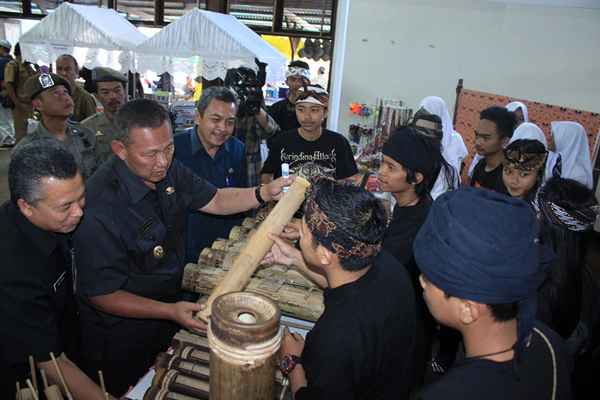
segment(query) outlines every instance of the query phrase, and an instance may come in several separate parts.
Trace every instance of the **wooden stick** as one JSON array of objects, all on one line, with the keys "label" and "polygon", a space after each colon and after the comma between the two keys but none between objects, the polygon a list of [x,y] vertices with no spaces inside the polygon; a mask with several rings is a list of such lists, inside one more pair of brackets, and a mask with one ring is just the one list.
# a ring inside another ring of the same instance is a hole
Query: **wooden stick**
[{"label": "wooden stick", "polygon": [[105,387],[105,384],[102,371],[100,370],[99,369],[98,373],[102,391],[104,399],[105,400],[109,400],[109,397]]},{"label": "wooden stick", "polygon": [[41,370],[41,374],[45,391],[49,387],[46,375],[44,370],[42,368]]},{"label": "wooden stick", "polygon": [[38,391],[37,383],[37,379],[35,370],[35,366],[33,356],[30,356],[29,358],[31,373],[32,378],[31,378],[36,395],[37,395]]},{"label": "wooden stick", "polygon": [[19,382],[16,382],[16,400],[21,400],[21,393],[20,386]]},{"label": "wooden stick", "polygon": [[67,398],[70,400],[74,400],[69,390],[66,382],[55,357],[53,353],[54,352],[50,352],[51,357],[56,368],[60,378],[65,390]]},{"label": "wooden stick", "polygon": [[33,399],[35,400],[39,400],[38,395],[37,397],[37,392],[34,388],[32,384],[30,379],[27,379],[26,381],[28,386],[32,393]]},{"label": "wooden stick", "polygon": [[267,217],[261,224],[258,229],[233,263],[231,268],[221,282],[206,301],[206,309],[197,313],[196,316],[206,322],[211,314],[211,309],[213,301],[220,295],[227,293],[241,290],[247,282],[271,247],[273,243],[268,237],[267,232],[278,236],[283,230],[283,223],[289,221],[305,199],[305,193],[310,184],[305,178],[297,177],[289,188],[286,193]]}]

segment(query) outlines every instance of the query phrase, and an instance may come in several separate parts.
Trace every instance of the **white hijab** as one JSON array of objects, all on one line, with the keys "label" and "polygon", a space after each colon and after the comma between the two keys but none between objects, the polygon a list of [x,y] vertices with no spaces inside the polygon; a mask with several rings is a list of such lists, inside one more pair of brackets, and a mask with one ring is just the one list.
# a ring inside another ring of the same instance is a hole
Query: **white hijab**
[{"label": "white hijab", "polygon": [[[556,148],[556,152],[560,154],[562,163],[562,168],[561,177],[576,180],[592,189],[593,186],[592,170],[588,138],[585,129],[579,123],[568,121],[552,121],[551,126]],[[551,171],[554,165],[548,167]]]},{"label": "white hijab", "polygon": [[442,154],[445,160],[458,171],[460,171],[461,163],[462,159],[468,155],[468,151],[460,134],[453,129],[453,124],[444,101],[440,98],[435,96],[429,96],[422,100],[419,107],[425,108],[425,110],[431,114],[437,115],[441,118],[443,131],[442,146]]},{"label": "white hijab", "polygon": [[[517,133],[522,126],[528,123],[528,114],[527,107],[523,103],[518,101],[514,101],[506,105],[505,108],[510,111],[514,112],[516,109],[521,108],[524,118],[524,122],[515,130],[511,139],[509,143],[511,143],[515,140],[520,139],[534,139],[538,140],[544,144],[547,149],[547,144],[546,139],[543,133],[536,125],[532,124],[541,134],[541,138],[537,137],[534,128],[527,128],[527,134],[524,130],[521,137],[517,137]],[[477,163],[484,157],[478,154],[475,154],[474,158],[470,165],[469,169],[468,176],[471,176],[472,172]],[[527,136],[530,134],[531,136]]]},{"label": "white hijab", "polygon": [[545,148],[547,149],[547,141],[545,136],[541,129],[536,125],[532,123],[524,122],[516,128],[511,139],[510,139],[509,143],[513,142],[520,139],[532,139],[537,140],[543,143]]},{"label": "white hijab", "polygon": [[505,108],[510,111],[515,112],[517,108],[521,108],[523,114],[524,120],[524,122],[528,122],[528,112],[527,108],[523,103],[518,101],[515,101],[508,104],[507,104]]}]

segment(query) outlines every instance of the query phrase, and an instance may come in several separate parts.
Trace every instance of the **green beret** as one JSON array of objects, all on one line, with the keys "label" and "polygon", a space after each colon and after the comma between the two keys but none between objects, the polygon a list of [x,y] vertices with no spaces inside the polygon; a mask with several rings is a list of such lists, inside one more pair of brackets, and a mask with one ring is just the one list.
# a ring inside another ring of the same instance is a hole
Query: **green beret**
[{"label": "green beret", "polygon": [[92,69],[92,80],[95,82],[110,82],[115,81],[126,82],[128,81],[125,75],[113,69],[104,67],[96,67]]},{"label": "green beret", "polygon": [[51,73],[43,73],[41,74],[37,74],[32,76],[26,81],[24,86],[26,93],[30,100],[33,100],[35,96],[36,96],[44,90],[49,89],[58,85],[63,85],[67,90],[70,95],[72,92],[71,83],[65,78],[59,75]]}]

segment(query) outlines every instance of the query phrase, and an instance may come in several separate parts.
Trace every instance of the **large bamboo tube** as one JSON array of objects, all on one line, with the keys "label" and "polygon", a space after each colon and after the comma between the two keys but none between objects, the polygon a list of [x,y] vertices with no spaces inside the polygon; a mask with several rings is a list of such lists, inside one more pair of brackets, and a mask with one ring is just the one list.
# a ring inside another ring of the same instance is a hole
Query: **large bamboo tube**
[{"label": "large bamboo tube", "polygon": [[195,398],[207,398],[205,394],[209,392],[209,383],[203,380],[196,379],[180,374],[179,371],[173,369],[169,370],[161,369],[157,369],[152,382],[152,387],[163,389]]},{"label": "large bamboo tube", "polygon": [[275,355],[281,344],[280,321],[281,311],[275,303],[265,296],[246,292],[236,292],[223,295],[215,300],[213,312],[209,325],[208,336],[210,347],[210,400],[250,399],[259,400],[273,400],[275,392]]},{"label": "large bamboo tube", "polygon": [[189,400],[208,399],[208,395],[201,397],[192,397],[178,393],[172,392],[166,389],[162,389],[155,387],[150,387],[143,396],[143,400]]},{"label": "large bamboo tube", "polygon": [[211,313],[211,307],[214,300],[221,295],[227,293],[241,290],[251,276],[271,247],[273,242],[267,238],[267,233],[271,233],[278,236],[283,230],[282,224],[289,221],[305,199],[306,190],[310,184],[305,178],[297,177],[289,188],[287,192],[278,203],[267,217],[260,225],[256,233],[252,237],[236,259],[225,277],[206,302],[206,309],[197,313],[197,316],[206,322]]}]

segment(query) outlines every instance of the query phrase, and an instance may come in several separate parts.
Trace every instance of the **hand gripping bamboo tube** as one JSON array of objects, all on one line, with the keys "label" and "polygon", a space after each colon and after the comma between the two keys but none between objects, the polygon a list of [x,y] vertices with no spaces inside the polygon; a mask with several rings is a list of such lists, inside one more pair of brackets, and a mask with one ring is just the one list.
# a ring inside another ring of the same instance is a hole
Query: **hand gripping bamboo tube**
[{"label": "hand gripping bamboo tube", "polygon": [[274,302],[265,296],[249,292],[236,292],[225,294],[216,299],[208,331],[208,338],[210,346],[210,400],[250,399],[259,400],[273,400],[275,392],[275,378],[276,366],[275,355],[281,344],[280,322],[281,310]]},{"label": "hand gripping bamboo tube", "polygon": [[214,300],[221,295],[227,293],[241,290],[258,266],[271,247],[273,243],[268,237],[267,233],[278,235],[282,232],[284,228],[282,224],[289,221],[305,199],[306,190],[310,184],[305,178],[297,177],[289,188],[287,192],[278,203],[263,222],[236,259],[231,267],[223,279],[210,296],[206,302],[206,309],[198,312],[195,316],[207,322],[211,313],[211,307]]}]

